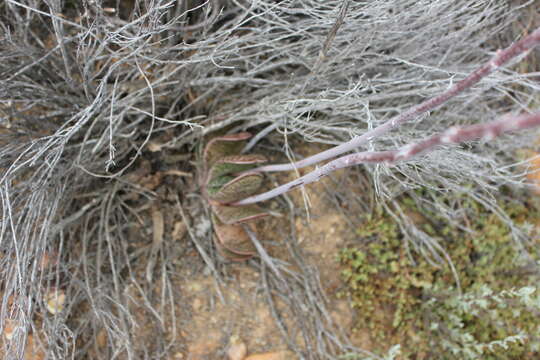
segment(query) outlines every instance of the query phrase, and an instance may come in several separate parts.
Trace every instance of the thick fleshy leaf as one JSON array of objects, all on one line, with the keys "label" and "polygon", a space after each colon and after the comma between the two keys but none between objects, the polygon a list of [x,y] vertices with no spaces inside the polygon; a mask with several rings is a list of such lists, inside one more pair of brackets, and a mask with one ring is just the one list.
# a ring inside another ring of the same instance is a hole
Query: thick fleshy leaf
[{"label": "thick fleshy leaf", "polygon": [[212,205],[213,212],[223,224],[233,224],[253,220],[258,218],[263,217],[269,214],[263,210],[255,205],[232,206],[220,205]]},{"label": "thick fleshy leaf", "polygon": [[221,190],[224,185],[230,182],[236,178],[233,176],[222,176],[220,177],[215,178],[207,184],[206,184],[205,188],[209,198],[210,198]]},{"label": "thick fleshy leaf", "polygon": [[216,178],[215,181],[211,181],[207,186],[206,190],[209,199],[224,204],[231,203],[240,200],[256,193],[262,185],[263,177],[260,173],[248,173],[232,178],[229,176],[224,176]]},{"label": "thick fleshy leaf", "polygon": [[214,239],[215,244],[218,252],[221,256],[227,260],[237,262],[246,261],[253,257],[253,255],[243,255],[237,254],[228,250],[228,249],[221,245],[217,239]]},{"label": "thick fleshy leaf", "polygon": [[233,134],[215,137],[208,142],[204,150],[203,156],[203,160],[208,169],[219,159],[227,156],[239,154],[244,146],[244,140],[249,139],[252,134],[245,132]]},{"label": "thick fleshy leaf", "polygon": [[214,165],[210,168],[208,176],[208,180],[210,181],[221,176],[230,174],[237,173],[251,169],[259,164],[263,163],[267,161],[266,157],[262,155],[252,154],[247,155],[233,155],[224,157],[219,159],[215,161]]},{"label": "thick fleshy leaf", "polygon": [[231,252],[240,255],[254,255],[257,253],[256,248],[243,227],[239,224],[223,224],[214,214],[213,219],[214,228],[219,244]]}]

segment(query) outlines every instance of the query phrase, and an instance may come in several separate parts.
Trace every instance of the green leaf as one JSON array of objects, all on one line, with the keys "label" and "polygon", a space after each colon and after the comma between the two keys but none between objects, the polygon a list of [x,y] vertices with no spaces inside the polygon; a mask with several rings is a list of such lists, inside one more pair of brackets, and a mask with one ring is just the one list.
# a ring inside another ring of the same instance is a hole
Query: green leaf
[{"label": "green leaf", "polygon": [[252,136],[248,133],[235,134],[215,137],[208,142],[203,153],[204,170],[203,181],[203,192],[207,200],[211,203],[215,235],[214,239],[217,251],[225,258],[234,261],[244,261],[256,255],[256,249],[246,231],[239,223],[255,219],[268,214],[255,205],[243,206],[227,206],[226,204],[237,201],[254,194],[262,186],[263,177],[261,173],[247,172],[259,164],[267,161],[265,156],[253,154],[246,155],[240,154],[246,140]]},{"label": "green leaf", "polygon": [[255,205],[236,206],[216,205],[212,205],[212,209],[213,213],[217,216],[220,221],[225,224],[233,224],[252,220],[269,215],[263,210]]},{"label": "green leaf", "polygon": [[234,254],[245,256],[246,255],[252,256],[257,253],[256,248],[248,235],[242,226],[238,224],[223,224],[214,214],[213,219],[214,229],[217,236],[218,244]]},{"label": "green leaf", "polygon": [[237,262],[246,261],[253,257],[253,255],[243,255],[235,253],[229,250],[223,246],[216,240],[215,239],[216,248],[219,254],[224,258],[230,261],[235,261]]},{"label": "green leaf", "polygon": [[211,182],[212,180],[222,176],[241,172],[252,169],[258,164],[266,162],[268,160],[263,155],[252,154],[248,155],[233,155],[224,157],[219,159],[215,161],[214,165],[211,167],[207,176],[208,182]]},{"label": "green leaf", "polygon": [[244,146],[244,141],[250,138],[252,134],[245,132],[233,134],[216,137],[210,140],[205,147],[203,155],[203,160],[207,170],[218,160],[226,156],[235,155],[239,154]]},{"label": "green leaf", "polygon": [[[216,182],[209,183],[207,190],[207,192],[209,199],[223,204],[231,203],[242,199],[254,194],[261,187],[263,179],[262,175],[258,173],[248,173],[231,179],[227,176],[220,177],[215,180]],[[224,181],[225,183],[219,189],[219,184],[223,183]],[[226,182],[225,180],[230,180]]]},{"label": "green leaf", "polygon": [[208,183],[205,188],[207,194],[209,198],[210,198],[222,189],[223,186],[229,182],[235,179],[235,177],[231,176],[223,176],[216,178],[209,182]]}]

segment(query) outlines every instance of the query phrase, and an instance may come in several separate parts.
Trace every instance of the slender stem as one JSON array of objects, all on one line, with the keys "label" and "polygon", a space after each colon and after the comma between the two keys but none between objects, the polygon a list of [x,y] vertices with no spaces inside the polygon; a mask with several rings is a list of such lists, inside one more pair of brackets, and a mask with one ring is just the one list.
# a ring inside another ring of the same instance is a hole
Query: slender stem
[{"label": "slender stem", "polygon": [[488,141],[504,133],[536,127],[540,126],[540,111],[539,113],[514,116],[505,116],[497,120],[481,124],[466,126],[458,126],[452,127],[439,134],[427,138],[419,142],[406,145],[396,150],[373,152],[363,152],[346,155],[334,160],[319,168],[297,179],[261,194],[246,198],[230,205],[246,205],[270,199],[296,188],[315,182],[334,171],[343,168],[366,163],[394,163],[407,160],[418,154],[431,150],[438,145],[459,143],[476,139],[483,139]]},{"label": "slender stem", "polygon": [[504,50],[498,50],[493,58],[488,62],[473,72],[464,79],[457,83],[445,92],[435,97],[425,101],[394,117],[385,123],[368,132],[356,137],[345,143],[294,163],[280,164],[262,166],[251,171],[263,172],[287,171],[305,167],[335,157],[359,147],[363,144],[376,138],[399,126],[403,123],[416,118],[420,115],[432,110],[438,107],[453,97],[476,84],[483,78],[490,74],[506,63],[536,46],[540,43],[540,27],[533,32]]}]

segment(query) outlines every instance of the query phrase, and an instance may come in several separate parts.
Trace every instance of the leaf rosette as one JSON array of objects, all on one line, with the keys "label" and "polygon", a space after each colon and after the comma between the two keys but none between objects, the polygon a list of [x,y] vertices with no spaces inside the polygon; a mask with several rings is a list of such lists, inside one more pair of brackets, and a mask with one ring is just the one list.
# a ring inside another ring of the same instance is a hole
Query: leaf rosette
[{"label": "leaf rosette", "polygon": [[242,224],[269,215],[264,210],[255,205],[249,205],[237,206],[232,204],[256,193],[262,185],[263,177],[261,173],[249,171],[267,161],[266,156],[255,154],[241,154],[245,141],[251,137],[251,133],[243,132],[240,133],[215,137],[208,142],[203,152],[204,171],[202,188],[204,196],[210,204],[212,212],[212,220],[215,232],[214,239],[218,252],[227,259],[235,261],[241,261],[246,260],[256,255],[256,249]]}]

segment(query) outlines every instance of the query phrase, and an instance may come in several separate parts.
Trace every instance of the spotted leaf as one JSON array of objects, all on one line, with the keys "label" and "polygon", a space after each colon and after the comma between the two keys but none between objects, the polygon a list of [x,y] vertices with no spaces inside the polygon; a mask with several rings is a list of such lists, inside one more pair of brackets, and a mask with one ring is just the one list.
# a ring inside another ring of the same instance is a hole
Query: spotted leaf
[{"label": "spotted leaf", "polygon": [[236,177],[226,176],[219,177],[212,181],[207,186],[207,195],[210,200],[224,204],[231,203],[240,200],[257,192],[257,190],[261,187],[263,179],[262,175],[258,173],[247,173]]},{"label": "spotted leaf", "polygon": [[221,176],[226,175],[237,173],[249,170],[258,165],[267,161],[266,157],[262,155],[252,154],[247,155],[232,155],[221,158],[215,161],[214,165],[210,169],[208,175],[208,182]]},{"label": "spotted leaf", "polygon": [[245,132],[233,134],[215,137],[209,141],[204,150],[203,156],[203,160],[208,169],[218,160],[226,156],[235,155],[239,154],[245,144],[244,141],[250,138],[252,134]]},{"label": "spotted leaf", "polygon": [[256,254],[256,248],[243,227],[239,224],[224,224],[215,216],[213,216],[214,229],[217,236],[218,243],[228,251],[238,255],[247,256],[252,256]]},{"label": "spotted leaf", "polygon": [[232,224],[249,221],[263,217],[269,214],[263,210],[255,205],[236,206],[218,205],[213,205],[212,209],[214,213],[222,223],[227,224]]}]

